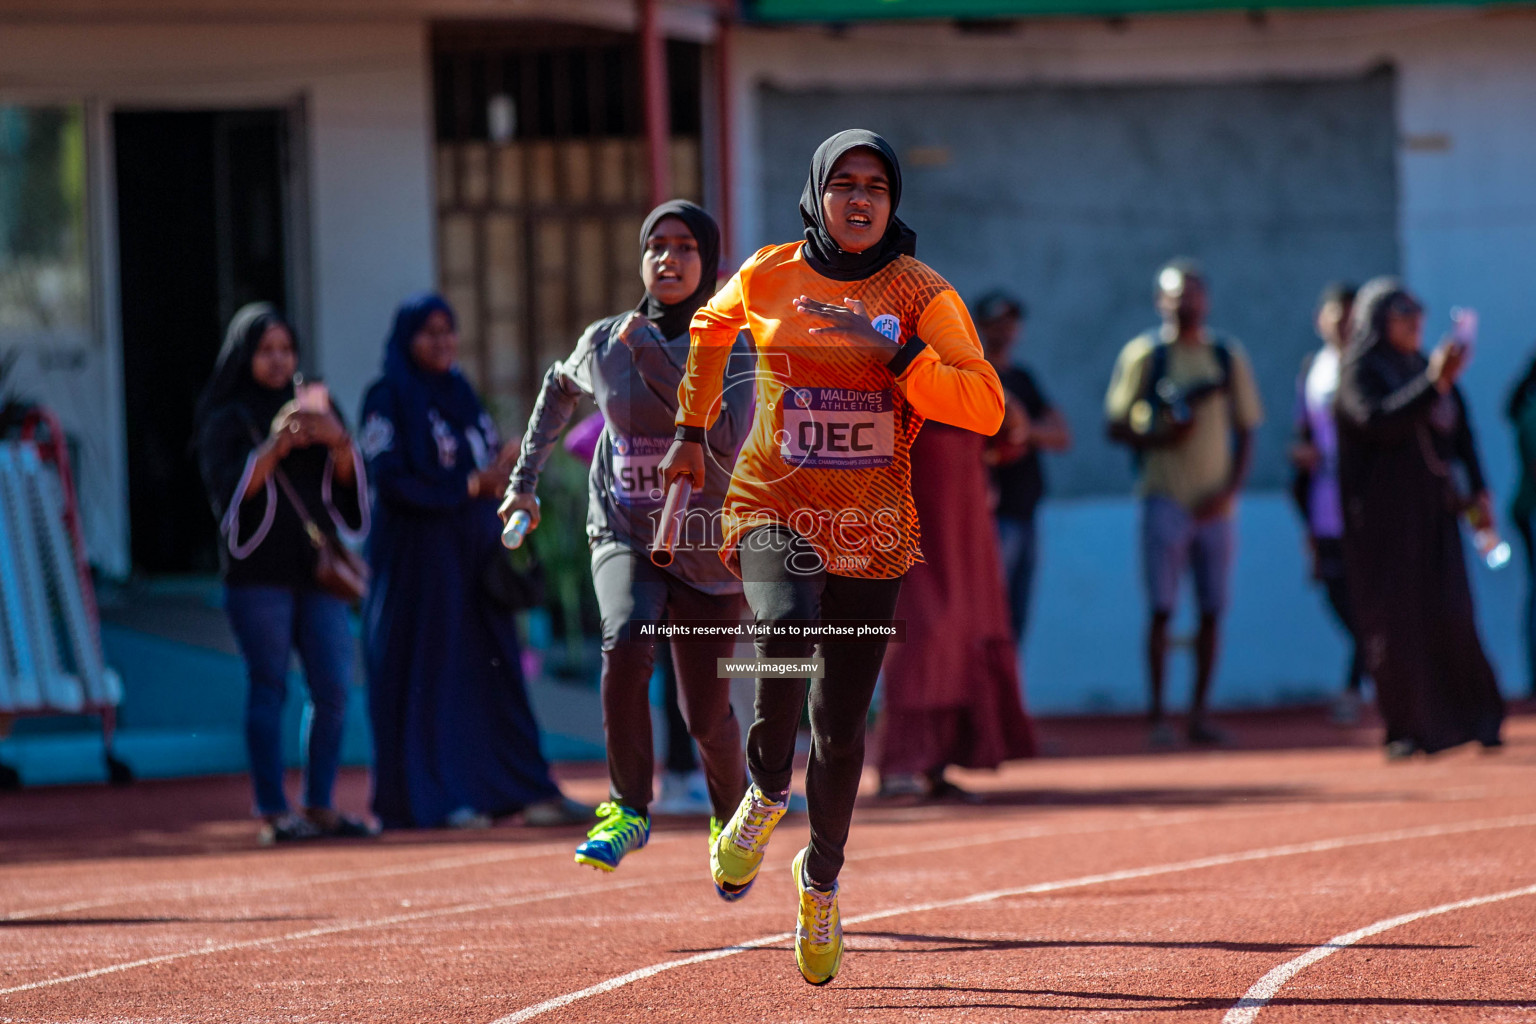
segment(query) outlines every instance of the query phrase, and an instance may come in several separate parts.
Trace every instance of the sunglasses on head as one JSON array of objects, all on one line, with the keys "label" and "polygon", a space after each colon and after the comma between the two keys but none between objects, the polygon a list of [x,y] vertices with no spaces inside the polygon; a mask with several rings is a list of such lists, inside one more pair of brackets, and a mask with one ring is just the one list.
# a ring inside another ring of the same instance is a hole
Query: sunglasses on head
[{"label": "sunglasses on head", "polygon": [[1399,294],[1389,301],[1386,310],[1389,314],[1404,316],[1412,316],[1422,314],[1424,307],[1415,299],[1411,296],[1406,294]]}]

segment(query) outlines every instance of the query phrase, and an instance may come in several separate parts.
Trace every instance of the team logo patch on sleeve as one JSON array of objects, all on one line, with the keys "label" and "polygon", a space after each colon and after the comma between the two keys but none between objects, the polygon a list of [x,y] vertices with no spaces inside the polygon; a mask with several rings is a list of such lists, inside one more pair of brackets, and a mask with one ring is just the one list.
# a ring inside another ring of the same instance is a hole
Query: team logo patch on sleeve
[{"label": "team logo patch on sleeve", "polygon": [[902,342],[902,333],[900,319],[891,314],[883,314],[872,320],[872,326],[880,333],[899,346]]},{"label": "team logo patch on sleeve", "polygon": [[459,442],[450,425],[444,421],[436,410],[432,409],[428,413],[431,430],[436,445],[440,466],[445,469],[453,469],[457,464]]},{"label": "team logo patch on sleeve", "polygon": [[372,413],[368,417],[358,437],[359,446],[364,457],[371,459],[393,448],[394,430],[391,421],[378,413]]}]

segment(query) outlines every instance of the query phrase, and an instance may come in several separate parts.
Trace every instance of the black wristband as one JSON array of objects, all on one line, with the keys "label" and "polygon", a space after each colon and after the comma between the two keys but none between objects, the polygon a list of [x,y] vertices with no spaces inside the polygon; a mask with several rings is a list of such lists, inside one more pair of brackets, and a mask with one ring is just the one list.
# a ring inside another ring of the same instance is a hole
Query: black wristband
[{"label": "black wristband", "polygon": [[926,343],[914,335],[905,342],[898,350],[895,356],[886,364],[893,377],[900,377],[925,347]]},{"label": "black wristband", "polygon": [[676,440],[702,444],[706,441],[706,430],[700,426],[678,425],[674,436]]}]

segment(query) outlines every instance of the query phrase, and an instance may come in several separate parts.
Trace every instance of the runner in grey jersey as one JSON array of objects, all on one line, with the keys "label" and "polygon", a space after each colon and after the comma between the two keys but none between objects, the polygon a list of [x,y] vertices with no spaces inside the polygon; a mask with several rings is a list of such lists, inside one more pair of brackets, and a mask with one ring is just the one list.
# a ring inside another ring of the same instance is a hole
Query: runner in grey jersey
[{"label": "runner in grey jersey", "polygon": [[[687,332],[665,340],[656,326],[637,311],[598,320],[585,330],[572,355],[549,369],[524,436],[521,453],[508,492],[533,495],[541,471],[583,396],[594,397],[607,424],[598,440],[590,470],[587,533],[595,552],[605,543],[619,543],[648,557],[664,497],[658,465],[672,442],[677,390],[690,349]],[[686,543],[678,547],[668,572],[707,594],[740,594],[743,584],[720,560],[717,513],[723,503],[738,447],[751,426],[753,352],[744,338],[733,352],[721,417],[706,436],[713,458],[707,459],[705,484],[691,498]],[[707,510],[714,536],[702,536]]]},{"label": "runner in grey jersey", "polygon": [[[576,851],[576,862],[611,871],[623,856],[647,842],[654,762],[648,695],[656,638],[640,634],[638,626],[665,620],[743,621],[742,583],[721,562],[719,515],[739,446],[751,426],[753,358],[749,338],[739,339],[729,366],[720,416],[706,437],[710,455],[703,487],[694,493],[673,562],[662,570],[648,558],[664,497],[659,465],[672,441],[679,388],[689,353],[688,321],[713,292],[719,256],[719,230],[707,213],[692,203],[674,200],[651,211],[640,234],[646,297],[635,311],[599,320],[587,328],[570,356],[547,371],[502,508],[504,518],[521,509],[539,521],[535,492],[540,472],[583,396],[593,396],[606,422],[591,465],[587,527],[595,586],[603,623],[601,680],[611,799],[599,808],[599,821]],[[733,655],[734,640],[689,640],[672,642],[682,712],[699,750],[714,813],[713,828],[730,816],[745,791],[746,777],[739,725],[730,707],[728,682],[716,676],[716,659]]]}]

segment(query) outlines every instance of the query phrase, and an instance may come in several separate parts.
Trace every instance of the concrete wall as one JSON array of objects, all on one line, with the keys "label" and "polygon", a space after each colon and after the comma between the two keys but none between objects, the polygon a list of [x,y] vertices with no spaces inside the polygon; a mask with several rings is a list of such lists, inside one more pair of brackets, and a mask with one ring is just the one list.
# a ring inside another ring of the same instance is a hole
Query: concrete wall
[{"label": "concrete wall", "polygon": [[1199,258],[1212,276],[1212,326],[1240,340],[1256,370],[1268,417],[1256,436],[1256,485],[1284,486],[1295,368],[1318,343],[1309,316],[1321,283],[1331,278],[1363,279],[1398,267],[1393,77],[1377,74],[1347,79],[1247,83],[847,92],[763,90],[760,133],[776,158],[763,164],[762,221],[776,238],[799,234],[797,202],[806,174],[804,155],[842,125],[877,126],[904,157],[902,217],[918,233],[918,257],[939,269],[967,299],[999,285],[1028,297],[1031,313],[1024,344],[1013,354],[1031,367],[1073,427],[1078,441],[1071,458],[1052,460],[1052,492],[1060,498],[1123,493],[1131,476],[1130,458],[1102,430],[1103,397],[1117,354],[1126,341],[1156,323],[1151,284],[1162,262],[1179,255]]},{"label": "concrete wall", "polygon": [[94,115],[90,142],[95,203],[91,218],[99,310],[96,336],[61,350],[34,345],[18,370],[18,388],[60,408],[67,429],[81,439],[85,514],[91,558],[111,574],[128,572],[126,455],[121,394],[109,114],[116,107],[180,108],[302,105],[307,123],[299,177],[305,183],[310,334],[319,367],[340,400],[355,411],[365,382],[375,373],[391,311],[401,296],[435,283],[433,196],[430,175],[430,117],[425,26],[417,20],[381,23],[151,24],[14,24],[0,32],[0,102],[89,102]]},{"label": "concrete wall", "polygon": [[[742,32],[737,50],[733,146],[740,159],[732,208],[743,254],[781,235],[762,218],[760,197],[767,183],[762,88],[855,92],[1214,83],[1360,78],[1385,62],[1396,68],[1397,239],[1401,271],[1431,306],[1432,324],[1442,324],[1451,304],[1471,304],[1482,312],[1483,340],[1466,382],[1492,483],[1501,499],[1510,494],[1515,474],[1513,447],[1497,411],[1505,390],[1532,354],[1536,304],[1530,269],[1536,265],[1536,193],[1527,185],[1536,147],[1536,13],[1425,9],[1421,10],[1275,13],[1258,22],[1235,15],[1133,19],[1123,27],[1087,21],[1030,22],[1009,35],[978,35],[940,24],[859,26],[842,30],[755,30]],[[1055,711],[1139,707],[1145,687],[1138,654],[1143,613],[1133,550],[1134,504],[1123,496],[1051,502],[1045,514],[1043,560],[1025,684],[1033,707]],[[1341,673],[1342,647],[1303,577],[1298,529],[1279,492],[1255,491],[1243,502],[1230,638],[1216,692],[1220,704],[1271,703],[1332,691]],[[1522,572],[1473,570],[1483,633],[1509,693],[1527,686],[1517,625]]]}]

